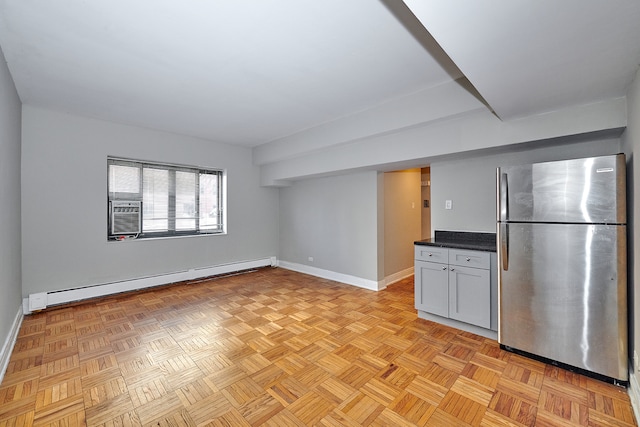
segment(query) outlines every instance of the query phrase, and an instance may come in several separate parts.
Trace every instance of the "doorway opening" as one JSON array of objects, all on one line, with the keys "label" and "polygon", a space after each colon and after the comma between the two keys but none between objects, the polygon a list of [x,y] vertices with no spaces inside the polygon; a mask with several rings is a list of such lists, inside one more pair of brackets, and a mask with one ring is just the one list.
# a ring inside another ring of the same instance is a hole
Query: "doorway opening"
[{"label": "doorway opening", "polygon": [[430,167],[423,167],[421,170],[421,239],[426,239],[431,237],[431,195],[430,188],[431,184],[430,173]]}]

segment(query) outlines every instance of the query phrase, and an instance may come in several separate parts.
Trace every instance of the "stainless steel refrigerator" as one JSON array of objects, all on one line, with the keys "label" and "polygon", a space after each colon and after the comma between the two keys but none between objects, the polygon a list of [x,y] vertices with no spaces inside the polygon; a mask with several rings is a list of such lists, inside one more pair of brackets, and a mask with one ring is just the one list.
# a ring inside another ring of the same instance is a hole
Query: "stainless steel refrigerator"
[{"label": "stainless steel refrigerator", "polygon": [[505,349],[545,358],[566,367],[588,371],[601,379],[624,384],[628,381],[627,318],[626,171],[624,154],[608,156],[503,167],[497,169],[497,222],[499,309],[498,341]]}]

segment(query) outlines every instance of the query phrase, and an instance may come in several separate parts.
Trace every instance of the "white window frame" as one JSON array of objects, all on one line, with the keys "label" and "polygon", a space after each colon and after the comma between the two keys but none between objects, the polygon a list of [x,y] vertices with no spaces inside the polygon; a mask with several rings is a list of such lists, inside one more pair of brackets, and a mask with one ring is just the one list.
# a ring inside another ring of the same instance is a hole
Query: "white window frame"
[{"label": "white window frame", "polygon": [[[108,200],[107,233],[108,240],[123,240],[129,238],[143,239],[226,234],[226,170],[127,159],[108,156],[107,161],[107,196]],[[151,215],[145,212],[145,203],[149,203],[148,198],[145,202],[144,190],[144,169],[167,171],[167,191],[166,224],[162,229],[154,230],[145,227],[145,215]],[[111,233],[112,208],[113,202],[124,202],[122,201],[140,202],[142,206],[140,224],[141,233],[128,235],[116,234]],[[176,216],[181,210],[176,207],[177,192],[176,187],[176,172],[194,173],[195,177],[194,198],[192,216],[181,218]],[[212,197],[210,201],[214,207],[206,218],[210,218],[213,214],[214,222],[208,225],[201,225],[202,217],[200,213],[200,185],[205,175],[212,175],[218,178],[214,181],[217,194]],[[112,191],[111,185],[115,186],[112,166],[122,166],[138,168],[137,182],[126,184],[129,191],[123,192]],[[176,225],[181,222],[189,224],[193,220],[193,228],[181,229]]]}]

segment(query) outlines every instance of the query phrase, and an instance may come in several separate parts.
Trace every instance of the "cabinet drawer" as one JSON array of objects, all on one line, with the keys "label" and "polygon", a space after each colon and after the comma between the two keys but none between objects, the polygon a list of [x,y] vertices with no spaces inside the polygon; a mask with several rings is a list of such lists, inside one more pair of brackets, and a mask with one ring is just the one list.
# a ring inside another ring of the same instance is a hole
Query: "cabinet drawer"
[{"label": "cabinet drawer", "polygon": [[490,253],[488,252],[453,249],[449,249],[448,256],[448,263],[451,265],[473,267],[473,268],[490,269]]},{"label": "cabinet drawer", "polygon": [[415,245],[415,259],[425,261],[431,262],[435,262],[447,264],[448,262],[448,255],[449,249],[440,247],[421,245]]}]

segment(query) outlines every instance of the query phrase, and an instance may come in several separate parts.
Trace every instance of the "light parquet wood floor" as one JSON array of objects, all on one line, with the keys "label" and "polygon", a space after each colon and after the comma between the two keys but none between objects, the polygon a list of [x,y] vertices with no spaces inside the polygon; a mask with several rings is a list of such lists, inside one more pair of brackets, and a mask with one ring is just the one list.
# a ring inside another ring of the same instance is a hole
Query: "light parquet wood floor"
[{"label": "light parquet wood floor", "polygon": [[636,426],[626,390],[502,351],[494,341],[417,318],[413,305],[413,278],[404,280],[378,293],[277,268],[269,268],[246,274],[191,283],[183,283],[44,311],[25,317],[0,392],[0,426],[52,425],[59,426],[449,426]]}]

